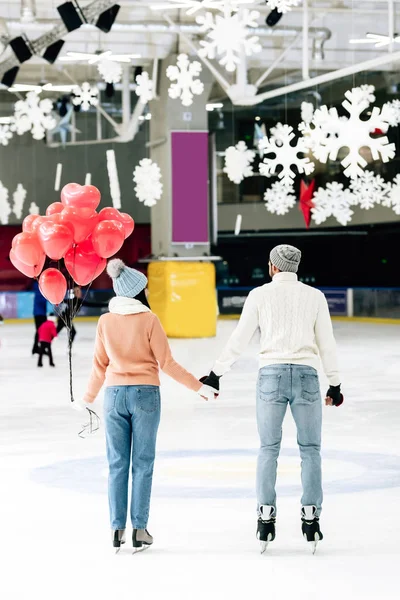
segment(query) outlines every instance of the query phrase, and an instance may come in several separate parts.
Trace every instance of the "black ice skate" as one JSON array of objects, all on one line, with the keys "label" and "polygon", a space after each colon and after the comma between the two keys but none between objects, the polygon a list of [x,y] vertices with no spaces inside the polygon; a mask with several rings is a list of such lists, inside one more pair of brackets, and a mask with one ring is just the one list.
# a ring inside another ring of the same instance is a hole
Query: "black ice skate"
[{"label": "black ice skate", "polygon": [[112,536],[113,546],[117,554],[120,551],[121,545],[125,543],[125,530],[116,530],[112,531]]},{"label": "black ice skate", "polygon": [[260,541],[260,546],[261,554],[263,554],[267,548],[269,543],[275,539],[275,507],[266,505],[261,505],[259,510],[260,514],[258,521],[257,532],[257,537]]},{"label": "black ice skate", "polygon": [[145,550],[153,544],[153,538],[146,529],[133,529],[132,536],[132,544],[134,549],[134,553]]},{"label": "black ice skate", "polygon": [[317,510],[315,506],[311,505],[302,507],[301,511],[302,525],[302,531],[303,535],[307,542],[312,543],[312,550],[313,554],[315,554],[318,542],[323,539],[323,535],[320,529],[319,522],[319,518],[316,514]]}]

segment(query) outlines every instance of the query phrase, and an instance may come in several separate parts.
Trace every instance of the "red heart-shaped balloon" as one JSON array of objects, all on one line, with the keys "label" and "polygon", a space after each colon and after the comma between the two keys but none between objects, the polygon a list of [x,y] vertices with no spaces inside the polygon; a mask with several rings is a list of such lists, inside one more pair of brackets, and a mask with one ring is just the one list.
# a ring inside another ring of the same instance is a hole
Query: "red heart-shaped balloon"
[{"label": "red heart-shaped balloon", "polygon": [[36,267],[44,264],[45,254],[41,246],[37,235],[34,233],[23,232],[16,235],[13,241],[12,247],[14,251],[16,258],[23,263],[31,267]]},{"label": "red heart-shaped balloon", "polygon": [[65,185],[61,192],[61,201],[63,205],[67,207],[86,208],[90,208],[94,210],[98,207],[101,199],[101,195],[99,190],[95,186],[89,185],[82,186],[76,183],[72,183]]},{"label": "red heart-shaped balloon", "polygon": [[64,208],[64,205],[60,202],[54,202],[47,207],[46,212],[46,216],[50,216],[61,212]]},{"label": "red heart-shaped balloon", "polygon": [[95,253],[91,240],[86,240],[72,248],[65,254],[64,260],[66,268],[76,283],[80,285],[86,285],[90,283],[102,273],[106,266],[106,260]]},{"label": "red heart-shaped balloon", "polygon": [[85,240],[92,232],[98,222],[99,216],[92,208],[78,208],[71,206],[65,208],[60,214],[59,221],[65,225],[72,225],[74,230],[74,242],[78,244]]},{"label": "red heart-shaped balloon", "polygon": [[125,232],[123,224],[121,222],[114,220],[107,220],[103,221],[100,221],[96,226],[91,236],[91,240],[93,244],[94,251],[102,258],[109,258],[119,251],[124,242],[125,236]]},{"label": "red heart-shaped balloon", "polygon": [[41,224],[38,230],[38,236],[42,247],[46,254],[53,260],[60,260],[73,244],[73,233],[69,227],[65,225],[56,223],[49,221]]},{"label": "red heart-shaped balloon", "polygon": [[53,304],[60,304],[63,300],[67,291],[67,283],[63,274],[58,270],[54,268],[48,268],[40,275],[39,282],[40,291],[47,300]]},{"label": "red heart-shaped balloon", "polygon": [[33,267],[25,264],[18,259],[13,249],[11,249],[9,255],[10,260],[14,267],[26,276],[32,278],[38,277],[44,265],[45,261],[45,255],[43,255],[41,263]]},{"label": "red heart-shaped balloon", "polygon": [[23,232],[32,233],[33,231],[33,223],[38,219],[39,215],[31,214],[24,218],[22,225],[22,228]]},{"label": "red heart-shaped balloon", "polygon": [[132,217],[126,213],[122,213],[118,210],[112,207],[104,207],[99,213],[99,221],[108,220],[112,220],[121,222],[124,226],[125,234],[125,240],[133,232],[135,224]]}]

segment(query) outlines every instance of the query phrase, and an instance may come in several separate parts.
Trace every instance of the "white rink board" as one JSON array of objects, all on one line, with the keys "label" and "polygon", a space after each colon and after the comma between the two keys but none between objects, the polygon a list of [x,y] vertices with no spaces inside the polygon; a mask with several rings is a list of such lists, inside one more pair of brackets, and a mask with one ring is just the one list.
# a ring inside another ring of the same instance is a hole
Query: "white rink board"
[{"label": "white rink board", "polygon": [[[255,420],[255,381],[257,370],[254,344],[223,381],[220,399],[206,403],[168,378],[162,380],[163,405],[149,527],[156,544],[146,552],[132,556],[129,544],[115,557],[110,544],[106,490],[106,466],[103,432],[85,441],[76,436],[83,417],[69,408],[65,333],[53,344],[56,369],[36,368],[36,359],[30,356],[33,333],[32,325],[5,325],[0,330],[0,454],[1,558],[0,596],[3,600],[144,598],[148,600],[241,600],[245,599],[298,600],[398,600],[400,576],[400,388],[399,375],[400,353],[399,326],[335,322],[346,401],[342,408],[325,408],[323,437],[325,497],[321,525],[325,538],[314,557],[300,533],[300,472],[295,431],[289,411],[285,421],[279,470],[277,539],[261,557],[255,537],[256,522],[254,488],[255,464],[258,441]],[[220,322],[217,340],[171,340],[175,357],[198,376],[206,374],[236,322]],[[90,369],[95,323],[77,323],[74,363],[75,394],[82,394]]]}]

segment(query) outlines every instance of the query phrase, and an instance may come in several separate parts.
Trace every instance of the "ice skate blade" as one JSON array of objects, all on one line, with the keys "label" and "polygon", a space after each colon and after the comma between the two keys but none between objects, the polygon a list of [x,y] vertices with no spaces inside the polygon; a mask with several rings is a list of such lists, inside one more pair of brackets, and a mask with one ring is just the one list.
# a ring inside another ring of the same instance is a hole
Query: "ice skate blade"
[{"label": "ice skate blade", "polygon": [[133,548],[133,552],[132,553],[133,555],[138,553],[143,552],[152,546],[150,545],[143,544],[143,546],[141,547]]},{"label": "ice skate blade", "polygon": [[310,544],[313,556],[314,555],[315,555],[317,548],[318,543],[320,539],[318,533],[315,533],[314,537],[314,541],[310,540],[308,540],[306,534],[304,534],[304,539]]},{"label": "ice skate blade", "polygon": [[272,534],[268,534],[268,541],[261,541],[260,544],[260,550],[261,554],[264,554],[268,547],[270,541],[272,541]]}]

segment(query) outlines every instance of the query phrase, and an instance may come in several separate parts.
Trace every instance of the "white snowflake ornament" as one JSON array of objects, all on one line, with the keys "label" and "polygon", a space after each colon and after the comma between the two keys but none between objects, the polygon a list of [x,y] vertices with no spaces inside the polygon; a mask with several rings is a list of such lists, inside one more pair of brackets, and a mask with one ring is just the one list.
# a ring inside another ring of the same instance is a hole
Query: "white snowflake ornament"
[{"label": "white snowflake ornament", "polygon": [[376,205],[384,203],[387,200],[390,189],[390,184],[386,183],[381,176],[375,174],[371,171],[365,171],[357,178],[352,180],[350,186],[353,196],[353,204],[359,206],[363,209],[368,210],[372,208]]},{"label": "white snowflake ornament", "polygon": [[302,122],[308,124],[312,121],[314,113],[314,107],[313,103],[305,101],[301,103],[301,116]]},{"label": "white snowflake ornament", "polygon": [[397,174],[393,180],[391,184],[389,184],[388,192],[387,197],[382,203],[385,207],[392,208],[396,215],[400,215],[400,174]]},{"label": "white snowflake ornament", "polygon": [[400,100],[396,99],[383,105],[383,109],[384,113],[388,121],[389,126],[394,127],[400,125]]},{"label": "white snowflake ornament", "polygon": [[395,144],[389,142],[387,136],[371,137],[372,134],[378,131],[386,131],[389,125],[388,109],[373,107],[369,119],[364,120],[359,117],[370,105],[373,86],[363,86],[347,91],[342,105],[350,117],[339,117],[336,108],[329,108],[324,105],[315,111],[313,119],[310,124],[303,123],[298,127],[305,137],[307,144],[317,159],[325,164],[329,160],[336,160],[341,149],[347,149],[346,157],[341,161],[346,177],[355,178],[362,175],[367,162],[360,152],[364,148],[369,148],[373,159],[387,162],[395,156]]},{"label": "white snowflake ornament", "polygon": [[163,185],[161,182],[161,171],[157,164],[150,159],[141,159],[134,171],[133,180],[136,184],[135,191],[137,197],[139,201],[144,203],[145,206],[151,207],[156,205],[157,201],[162,197]]},{"label": "white snowflake ornament", "polygon": [[200,62],[196,61],[190,62],[187,54],[180,54],[177,59],[177,65],[170,65],[167,69],[166,74],[169,80],[176,83],[171,84],[168,90],[169,96],[173,99],[180,98],[183,106],[190,106],[193,102],[194,95],[201,95],[204,90],[204,84],[198,79],[196,79],[200,74],[202,70],[202,66]]},{"label": "white snowflake ornament", "polygon": [[20,182],[13,194],[13,212],[19,221],[22,218],[23,208],[27,194],[27,190],[23,186]]},{"label": "white snowflake ornament", "polygon": [[352,195],[349,189],[344,189],[343,184],[336,182],[327,183],[326,188],[320,188],[314,193],[312,201],[314,206],[311,210],[313,220],[319,225],[327,220],[326,219],[333,216],[343,226],[347,225],[351,220],[354,213],[350,207],[353,203]]},{"label": "white snowflake ornament", "polygon": [[51,114],[54,105],[50,99],[41,99],[38,93],[31,91],[26,96],[26,100],[18,100],[15,104],[14,120],[11,126],[11,130],[16,132],[19,136],[29,131],[32,133],[32,137],[36,140],[42,140],[45,136],[46,130],[53,129],[56,125],[56,120]]},{"label": "white snowflake ornament", "polygon": [[84,82],[81,86],[77,86],[74,90],[73,105],[81,107],[82,111],[88,111],[91,106],[96,106],[99,101],[99,92],[98,88],[91,86],[89,82]]},{"label": "white snowflake ornament", "polygon": [[137,95],[140,99],[143,104],[146,104],[155,98],[154,82],[149,78],[149,74],[147,72],[143,72],[136,77],[136,82],[137,86],[135,91]]},{"label": "white snowflake ornament", "polygon": [[38,206],[35,202],[31,202],[30,206],[29,211],[30,214],[39,215],[40,210]]},{"label": "white snowflake ornament", "polygon": [[301,0],[267,0],[267,4],[270,9],[272,10],[276,9],[280,13],[284,14],[292,10],[293,7],[298,6],[301,2]]},{"label": "white snowflake ornament", "polygon": [[[308,157],[300,157],[297,155],[306,153],[308,150],[306,142],[303,138],[299,138],[293,146],[291,142],[295,136],[292,127],[286,124],[277,123],[276,127],[270,129],[270,137],[264,137],[259,143],[260,150],[263,152],[264,158],[259,168],[261,174],[270,177],[276,175],[280,178],[285,186],[289,186],[293,183],[296,173],[293,169],[294,165],[297,169],[298,173],[304,173],[308,175],[313,172],[315,165]],[[273,159],[267,155],[274,155]]]},{"label": "white snowflake ornament", "polygon": [[289,209],[294,207],[296,203],[296,198],[294,194],[293,186],[286,186],[282,181],[278,181],[272,184],[271,188],[267,189],[264,195],[264,199],[266,204],[266,209],[273,214],[283,215],[289,212]]},{"label": "white snowflake ornament", "polygon": [[215,14],[208,12],[203,16],[198,16],[196,20],[201,26],[201,32],[206,34],[206,39],[200,41],[201,48],[198,53],[202,57],[212,59],[219,58],[219,63],[229,72],[234,72],[240,62],[242,51],[248,56],[261,52],[262,48],[257,35],[249,35],[249,29],[258,27],[259,12],[245,8],[238,10],[238,4],[231,0],[226,0],[215,7],[223,14]]},{"label": "white snowflake ornament", "polygon": [[97,68],[100,75],[105,82],[111,84],[116,84],[120,82],[122,77],[123,70],[122,66],[119,62],[106,59],[104,59],[98,62]]},{"label": "white snowflake ornament", "polygon": [[2,125],[0,125],[0,144],[4,146],[8,145],[13,136],[13,132],[11,130],[10,125],[6,124]]},{"label": "white snowflake ornament", "polygon": [[9,220],[9,216],[11,213],[11,207],[8,198],[9,193],[7,188],[0,181],[0,224],[4,225],[8,224]]},{"label": "white snowflake ornament", "polygon": [[244,141],[240,141],[236,146],[231,146],[226,149],[225,154],[225,166],[223,170],[227,175],[230,180],[236,184],[239,184],[246,177],[250,177],[253,173],[252,165],[250,164],[254,161],[255,155],[255,151],[248,149],[246,144]]}]

